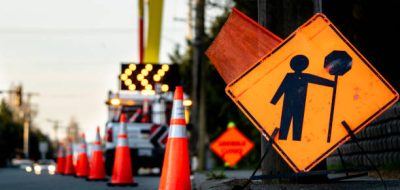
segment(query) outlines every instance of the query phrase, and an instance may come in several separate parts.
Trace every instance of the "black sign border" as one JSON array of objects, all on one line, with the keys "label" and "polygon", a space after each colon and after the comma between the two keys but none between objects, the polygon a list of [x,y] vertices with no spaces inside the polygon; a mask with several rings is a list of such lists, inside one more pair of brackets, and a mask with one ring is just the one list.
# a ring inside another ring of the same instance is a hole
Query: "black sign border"
[{"label": "black sign border", "polygon": [[[307,26],[318,18],[322,18],[328,25],[347,45],[368,67],[385,85],[395,96],[387,104],[377,111],[358,126],[352,132],[356,132],[360,130],[368,124],[382,112],[387,109],[399,99],[399,95],[394,89],[377,71],[358,51],[340,32],[325,15],[319,13],[314,16],[296,31],[290,35],[290,36],[271,52],[255,64],[238,78],[236,79],[227,86],[226,91],[228,95],[245,113],[252,122],[257,128],[267,139],[271,139],[271,137],[251,114],[241,102],[237,100],[235,96],[230,89],[233,86],[239,81],[253,70],[259,66],[264,60],[279,50],[287,43],[295,37],[299,31],[301,31],[303,27]],[[300,170],[294,163],[286,154],[279,145],[272,141],[272,142],[275,147],[281,154],[291,167],[297,172],[303,172],[311,170],[312,168],[331,152],[349,139],[350,139],[350,134],[348,134],[331,147],[312,162],[306,168],[305,166],[305,171]]]}]

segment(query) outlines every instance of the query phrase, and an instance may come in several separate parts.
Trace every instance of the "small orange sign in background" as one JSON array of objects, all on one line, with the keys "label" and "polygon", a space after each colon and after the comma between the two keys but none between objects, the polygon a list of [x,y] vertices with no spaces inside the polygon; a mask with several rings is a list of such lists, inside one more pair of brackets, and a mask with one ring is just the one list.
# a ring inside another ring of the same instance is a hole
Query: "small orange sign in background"
[{"label": "small orange sign in background", "polygon": [[217,154],[221,159],[223,159],[226,164],[232,167],[236,165],[254,146],[255,145],[236,128],[237,127],[230,126],[226,131],[213,142],[212,142],[210,146],[211,150]]},{"label": "small orange sign in background", "polygon": [[228,95],[240,108],[266,138],[269,139],[274,129],[279,128],[279,132],[275,140],[274,147],[295,172],[304,172],[310,170],[350,137],[342,123],[346,122],[355,134],[364,127],[390,106],[398,100],[398,94],[390,85],[372,66],[343,36],[323,14],[317,14],[290,36],[280,45],[237,79],[229,84],[226,90]]}]

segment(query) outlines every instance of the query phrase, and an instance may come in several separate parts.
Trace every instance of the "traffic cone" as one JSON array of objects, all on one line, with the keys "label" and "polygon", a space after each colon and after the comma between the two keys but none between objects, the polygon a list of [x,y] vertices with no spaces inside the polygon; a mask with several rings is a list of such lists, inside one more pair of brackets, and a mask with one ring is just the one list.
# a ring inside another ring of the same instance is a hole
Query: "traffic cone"
[{"label": "traffic cone", "polygon": [[93,149],[91,157],[90,167],[90,171],[89,175],[88,180],[105,180],[105,169],[103,157],[103,151],[102,151],[100,135],[99,127],[97,127],[96,132],[96,138],[94,143],[93,144]]},{"label": "traffic cone", "polygon": [[116,148],[115,153],[115,157],[113,171],[111,181],[107,184],[111,186],[118,185],[126,185],[137,186],[138,184],[134,182],[134,180],[132,174],[131,158],[130,154],[130,150],[128,142],[128,138],[126,126],[126,116],[125,114],[121,114],[119,131]]},{"label": "traffic cone", "polygon": [[141,123],[148,123],[150,122],[149,109],[149,100],[146,98],[145,97],[143,104],[143,112],[142,116]]},{"label": "traffic cone", "polygon": [[175,90],[173,106],[168,139],[165,153],[163,166],[160,185],[158,190],[191,190],[190,173],[189,153],[188,148],[188,140],[186,132],[186,126],[183,103],[183,91],[181,86],[177,86]]},{"label": "traffic cone", "polygon": [[74,175],[75,173],[75,169],[73,163],[73,153],[72,142],[70,138],[68,141],[68,145],[66,147],[66,159],[65,166],[64,175]]},{"label": "traffic cone", "polygon": [[57,155],[57,160],[56,173],[59,174],[63,174],[65,169],[65,165],[66,159],[63,145],[60,141],[59,146],[59,147]]},{"label": "traffic cone", "polygon": [[84,177],[88,176],[89,172],[89,163],[87,154],[87,150],[85,138],[85,134],[83,132],[81,136],[81,141],[79,145],[78,157],[76,169],[76,176],[79,177]]}]

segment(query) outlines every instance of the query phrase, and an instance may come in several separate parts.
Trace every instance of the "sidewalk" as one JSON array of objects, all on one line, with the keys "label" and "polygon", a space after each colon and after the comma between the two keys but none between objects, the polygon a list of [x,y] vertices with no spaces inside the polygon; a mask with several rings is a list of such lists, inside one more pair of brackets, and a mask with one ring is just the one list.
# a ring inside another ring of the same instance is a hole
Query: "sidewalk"
[{"label": "sidewalk", "polygon": [[[193,185],[191,186],[196,189],[203,189],[200,187],[204,184],[213,183],[213,182],[220,183],[224,183],[222,182],[226,180],[243,179],[248,179],[251,175],[253,171],[247,170],[225,170],[224,173],[225,174],[227,178],[222,180],[207,180],[207,175],[206,177],[207,172],[198,173],[194,173],[193,176],[194,179],[192,181]],[[257,172],[256,175],[261,175],[261,172]],[[216,173],[220,173],[222,171],[213,171]]]},{"label": "sidewalk", "polygon": [[[357,190],[361,189],[366,190],[385,190],[384,185],[377,179],[372,177],[366,176],[364,177],[355,178],[339,182],[318,184],[262,184],[261,181],[252,181],[252,183],[245,189],[260,190],[266,189],[271,190],[296,190],[300,189],[305,190]],[[233,189],[237,185],[241,185],[245,183],[251,174],[252,171],[225,171],[226,179],[214,180],[206,180],[206,176],[202,173],[198,173],[194,174],[193,187],[199,190],[229,190]],[[400,180],[384,180],[389,190],[400,189]],[[260,173],[255,174],[259,175]]]}]

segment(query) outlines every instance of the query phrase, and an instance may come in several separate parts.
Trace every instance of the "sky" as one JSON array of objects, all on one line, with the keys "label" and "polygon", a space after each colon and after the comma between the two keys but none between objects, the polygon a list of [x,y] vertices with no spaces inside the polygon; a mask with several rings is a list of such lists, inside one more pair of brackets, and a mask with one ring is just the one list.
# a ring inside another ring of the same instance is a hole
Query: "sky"
[{"label": "sky", "polygon": [[[25,0],[0,0],[0,53],[0,90],[8,90],[11,84],[23,84],[24,92],[38,92],[39,96],[32,97],[32,103],[38,106],[38,114],[34,122],[43,132],[53,137],[52,123],[46,121],[47,119],[60,120],[61,127],[65,127],[73,116],[77,121],[81,129],[85,131],[89,140],[94,139],[94,135],[96,126],[104,127],[107,117],[107,109],[105,103],[108,90],[117,90],[117,79],[121,62],[133,62],[138,61],[138,44],[137,23],[138,17],[137,0],[37,0],[33,1]],[[185,38],[187,31],[187,24],[174,18],[187,18],[187,0],[165,0],[162,31],[160,61],[164,63],[169,63],[168,53],[172,53],[177,43],[185,46]],[[63,129],[60,129],[59,138],[64,136]]]}]

